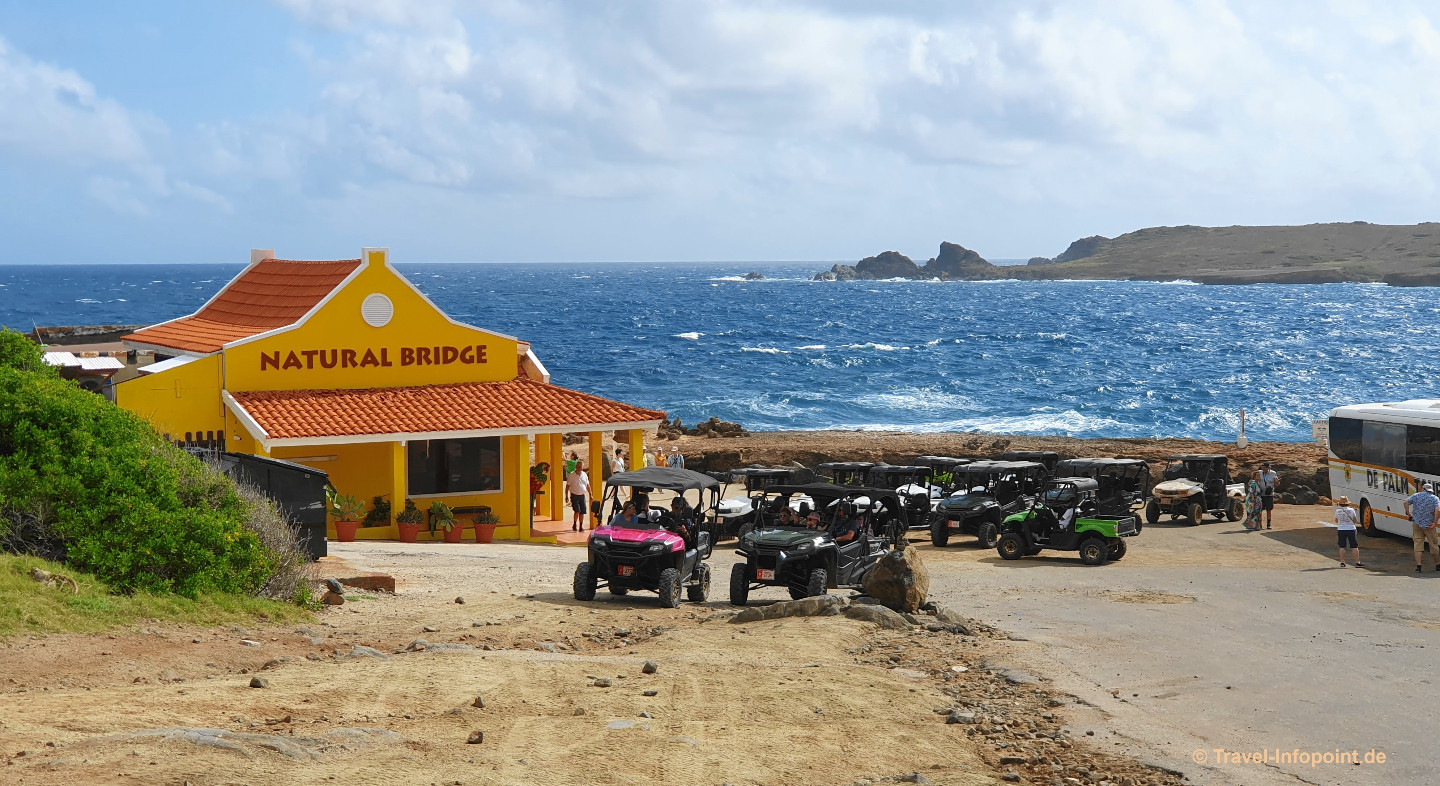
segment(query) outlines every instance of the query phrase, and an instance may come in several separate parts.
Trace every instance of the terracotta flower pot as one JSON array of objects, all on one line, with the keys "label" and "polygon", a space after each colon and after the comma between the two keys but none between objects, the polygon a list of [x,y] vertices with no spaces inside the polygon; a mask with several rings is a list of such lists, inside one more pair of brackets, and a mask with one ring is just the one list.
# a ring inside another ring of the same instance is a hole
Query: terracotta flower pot
[{"label": "terracotta flower pot", "polygon": [[462,527],[459,523],[455,523],[448,531],[444,531],[443,541],[449,543],[460,543],[463,532]]},{"label": "terracotta flower pot", "polygon": [[359,525],[359,521],[335,521],[335,526],[338,542],[352,542],[356,540],[356,535]]},{"label": "terracotta flower pot", "polygon": [[477,543],[492,543],[497,524],[475,524],[475,538]]},{"label": "terracotta flower pot", "polygon": [[412,543],[417,541],[419,532],[421,525],[418,523],[397,523],[401,542],[408,542]]}]

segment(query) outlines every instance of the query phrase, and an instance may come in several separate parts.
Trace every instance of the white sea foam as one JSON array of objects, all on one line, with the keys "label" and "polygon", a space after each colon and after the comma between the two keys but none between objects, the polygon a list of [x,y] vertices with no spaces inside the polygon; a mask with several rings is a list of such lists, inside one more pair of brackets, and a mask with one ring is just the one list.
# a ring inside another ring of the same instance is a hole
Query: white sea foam
[{"label": "white sea foam", "polygon": [[797,347],[794,349],[801,351],[820,351],[824,350],[828,347],[823,344],[815,344],[813,345],[806,345]]},{"label": "white sea foam", "polygon": [[740,282],[742,283],[748,281],[742,276],[722,276],[718,277],[713,277],[707,280],[709,281],[718,282]]},{"label": "white sea foam", "polygon": [[74,302],[80,303],[91,304],[99,304],[103,302],[98,300],[87,298],[83,298],[82,299],[78,299]]},{"label": "white sea foam", "polygon": [[683,332],[685,333],[676,334],[672,337],[695,341],[706,334],[697,332]]},{"label": "white sea foam", "polygon": [[789,354],[788,352],[777,348],[769,347],[742,347],[741,352],[752,352],[766,354]]},{"label": "white sea foam", "polygon": [[1184,279],[1177,279],[1173,280],[1156,282],[1155,283],[1167,285],[1194,286],[1201,286],[1200,282]]},{"label": "white sea foam", "polygon": [[888,352],[904,350],[910,350],[908,346],[901,347],[873,342],[868,342],[863,344],[848,344],[843,348],[855,350],[870,350]]}]

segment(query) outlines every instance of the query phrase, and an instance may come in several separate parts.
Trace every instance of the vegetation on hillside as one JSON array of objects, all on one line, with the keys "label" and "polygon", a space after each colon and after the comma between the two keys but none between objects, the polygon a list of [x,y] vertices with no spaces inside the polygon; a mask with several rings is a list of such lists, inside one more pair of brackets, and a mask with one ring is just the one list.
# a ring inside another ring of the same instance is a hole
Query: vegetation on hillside
[{"label": "vegetation on hillside", "polygon": [[216,592],[267,596],[298,602],[308,601],[308,584],[292,530],[263,495],[238,488],[229,478],[169,443],[145,421],[56,375],[44,366],[40,349],[15,331],[0,331],[0,550],[45,557],[88,572],[119,592],[175,593],[190,598]]}]

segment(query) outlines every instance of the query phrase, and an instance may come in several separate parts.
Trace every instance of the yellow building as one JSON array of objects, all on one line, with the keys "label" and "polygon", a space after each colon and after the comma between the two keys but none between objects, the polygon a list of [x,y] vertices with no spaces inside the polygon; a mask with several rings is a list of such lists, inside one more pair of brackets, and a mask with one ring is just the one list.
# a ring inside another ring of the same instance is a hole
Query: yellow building
[{"label": "yellow building", "polygon": [[[613,431],[634,463],[642,454],[642,430],[655,427],[665,414],[557,387],[527,342],[451,320],[389,264],[387,248],[365,248],[359,259],[332,261],[279,260],[268,250],[251,251],[251,264],[194,314],[125,335],[129,347],[156,352],[157,360],[144,375],[116,386],[116,403],[144,417],[177,442],[223,444],[226,450],[267,456],[313,466],[328,473],[335,488],[365,501],[384,495],[398,514],[408,497],[424,510],[437,498],[463,513],[485,506],[501,519],[496,538],[552,541],[531,531],[530,467],[541,460],[560,468],[564,432],[589,433],[588,467],[600,466],[602,432]],[[551,472],[540,511],[557,520],[568,516],[559,472]],[[360,538],[395,538],[398,530],[392,525],[360,529]]]}]

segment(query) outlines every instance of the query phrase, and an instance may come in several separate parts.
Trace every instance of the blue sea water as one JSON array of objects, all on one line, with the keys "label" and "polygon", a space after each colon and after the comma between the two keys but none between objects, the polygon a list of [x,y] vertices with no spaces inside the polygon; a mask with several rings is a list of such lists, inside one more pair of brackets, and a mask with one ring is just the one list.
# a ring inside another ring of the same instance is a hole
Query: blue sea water
[{"label": "blue sea water", "polygon": [[[1440,291],[1366,285],[1199,286],[1180,282],[811,282],[807,278],[825,264],[400,264],[401,271],[454,318],[530,341],[558,384],[667,411],[689,423],[714,415],[757,429],[887,429],[923,432],[964,431],[1085,436],[1182,436],[1233,440],[1243,406],[1251,440],[1309,440],[1311,420],[1339,404],[1436,396],[1440,381]],[[238,265],[92,265],[88,266],[0,266],[0,323],[26,331],[33,325],[152,323],[191,313],[241,269]],[[766,275],[765,281],[740,280],[752,269]]]}]

